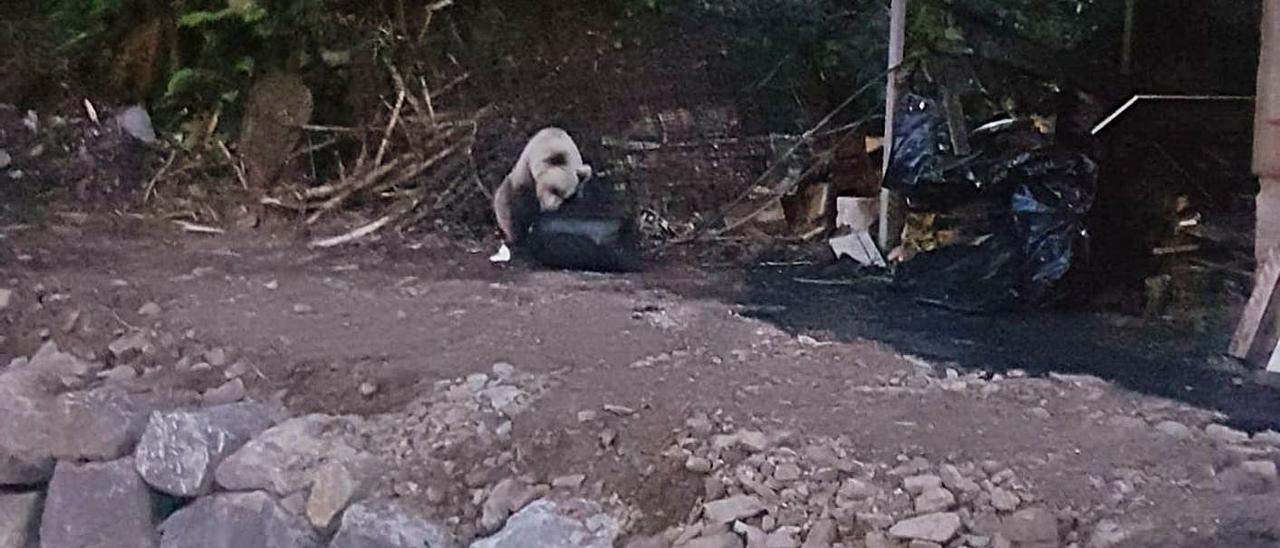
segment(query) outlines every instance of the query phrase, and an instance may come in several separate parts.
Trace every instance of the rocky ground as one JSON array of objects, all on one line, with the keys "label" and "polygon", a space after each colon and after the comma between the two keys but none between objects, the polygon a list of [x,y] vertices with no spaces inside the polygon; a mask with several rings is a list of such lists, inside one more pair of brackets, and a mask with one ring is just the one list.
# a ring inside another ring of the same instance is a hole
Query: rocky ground
[{"label": "rocky ground", "polygon": [[186,235],[135,220],[51,214],[45,220],[0,227],[0,365],[0,547],[407,547],[411,546],[854,547],[1260,547],[1280,544],[1276,492],[1280,434],[1232,430],[1224,414],[1124,389],[1104,379],[1076,374],[1037,375],[934,363],[870,340],[829,341],[816,332],[790,332],[756,318],[735,298],[746,290],[743,272],[706,272],[672,257],[643,275],[611,276],[492,267],[484,250],[433,240],[397,241],[342,251],[311,252],[285,237]]}]

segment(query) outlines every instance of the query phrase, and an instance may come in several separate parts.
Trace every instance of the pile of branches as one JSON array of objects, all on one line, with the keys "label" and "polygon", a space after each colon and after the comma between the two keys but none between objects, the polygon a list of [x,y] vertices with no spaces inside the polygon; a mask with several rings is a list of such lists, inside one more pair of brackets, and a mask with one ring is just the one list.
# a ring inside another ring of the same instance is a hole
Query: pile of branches
[{"label": "pile of branches", "polygon": [[374,218],[338,235],[314,240],[309,244],[314,247],[334,247],[361,239],[387,227],[402,230],[430,218],[438,218],[478,195],[491,199],[491,192],[480,182],[473,155],[479,121],[487,110],[465,111],[437,108],[441,99],[468,79],[465,74],[432,91],[423,77],[410,84],[393,65],[387,66],[395,87],[395,103],[384,103],[388,115],[375,123],[363,127],[306,125],[301,128],[313,136],[322,135],[325,139],[300,153],[313,155],[330,147],[358,149],[358,155],[350,167],[338,154],[336,175],[329,181],[313,186],[295,186],[283,188],[261,199],[264,205],[287,209],[304,215],[306,223],[313,224],[327,215],[357,206],[374,213]]}]

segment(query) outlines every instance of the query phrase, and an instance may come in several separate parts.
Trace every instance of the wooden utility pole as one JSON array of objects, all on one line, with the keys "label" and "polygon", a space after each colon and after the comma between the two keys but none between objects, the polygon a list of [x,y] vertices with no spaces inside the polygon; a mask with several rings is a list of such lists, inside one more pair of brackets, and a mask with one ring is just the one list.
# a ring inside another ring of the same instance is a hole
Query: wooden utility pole
[{"label": "wooden utility pole", "polygon": [[[882,151],[884,156],[883,173],[887,173],[893,147],[894,133],[893,128],[898,99],[898,86],[899,72],[904,59],[905,39],[908,0],[892,0],[891,9],[890,34],[888,60],[888,73],[886,87],[886,105],[884,139]],[[903,222],[903,208],[900,197],[887,189],[882,188],[880,198],[880,212],[878,242],[882,251],[887,254],[900,244]]]}]

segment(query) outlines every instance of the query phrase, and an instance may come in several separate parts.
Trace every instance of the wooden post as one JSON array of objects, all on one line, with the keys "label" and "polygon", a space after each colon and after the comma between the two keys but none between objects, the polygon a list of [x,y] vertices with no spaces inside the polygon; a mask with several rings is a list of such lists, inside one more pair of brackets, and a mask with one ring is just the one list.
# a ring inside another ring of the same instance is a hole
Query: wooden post
[{"label": "wooden post", "polygon": [[[890,34],[888,60],[888,75],[886,85],[886,107],[884,139],[882,152],[884,156],[883,173],[887,172],[892,153],[894,116],[898,101],[898,87],[899,71],[904,59],[906,21],[908,0],[892,0],[891,9]],[[880,198],[880,212],[878,242],[883,253],[887,254],[900,244],[903,221],[901,198],[891,191],[882,188]]]},{"label": "wooden post", "polygon": [[1135,28],[1136,6],[1137,0],[1125,0],[1124,22],[1122,44],[1120,68],[1121,73],[1125,75],[1131,74],[1132,70],[1132,54]]},{"label": "wooden post", "polygon": [[1261,35],[1261,51],[1258,71],[1254,138],[1253,171],[1260,179],[1261,190],[1257,199],[1257,221],[1255,249],[1259,267],[1267,260],[1273,250],[1280,249],[1280,6],[1273,0],[1264,0]]}]

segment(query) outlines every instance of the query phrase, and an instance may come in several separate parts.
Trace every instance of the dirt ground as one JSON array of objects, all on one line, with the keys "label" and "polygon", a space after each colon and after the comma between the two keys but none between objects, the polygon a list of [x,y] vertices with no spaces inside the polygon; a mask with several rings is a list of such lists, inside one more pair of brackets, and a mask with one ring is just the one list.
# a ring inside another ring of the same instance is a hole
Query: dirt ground
[{"label": "dirt ground", "polygon": [[[918,456],[938,463],[1003,461],[1052,508],[1071,509],[1085,537],[1103,519],[1133,532],[1121,546],[1274,546],[1280,541],[1279,502],[1257,490],[1224,488],[1219,471],[1274,449],[1215,443],[1203,434],[1175,438],[1152,427],[1170,419],[1197,431],[1216,421],[1260,430],[1280,424],[1276,390],[1210,366],[1175,335],[1138,326],[1120,331],[1096,319],[966,318],[905,303],[875,287],[813,287],[776,273],[699,266],[690,254],[671,254],[640,275],[597,275],[489,265],[486,249],[432,239],[394,240],[338,251],[309,251],[289,234],[195,236],[130,218],[51,214],[39,221],[0,221],[0,284],[15,293],[0,314],[0,363],[32,353],[46,338],[85,356],[107,356],[110,341],[137,328],[152,329],[165,342],[154,358],[158,369],[140,389],[211,388],[223,380],[182,369],[184,355],[247,363],[251,397],[283,400],[293,413],[378,415],[402,409],[443,381],[489,372],[499,362],[547,380],[546,393],[512,423],[507,464],[481,474],[530,474],[541,479],[576,474],[642,512],[632,533],[650,533],[679,523],[702,496],[703,480],[667,454],[689,417],[703,413],[770,432],[790,432],[799,441],[840,439],[862,463],[896,464]],[[479,463],[503,448],[464,445],[457,450]],[[403,477],[428,485],[442,480],[406,466]],[[1049,332],[1056,344],[1036,340]]]}]

